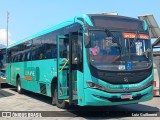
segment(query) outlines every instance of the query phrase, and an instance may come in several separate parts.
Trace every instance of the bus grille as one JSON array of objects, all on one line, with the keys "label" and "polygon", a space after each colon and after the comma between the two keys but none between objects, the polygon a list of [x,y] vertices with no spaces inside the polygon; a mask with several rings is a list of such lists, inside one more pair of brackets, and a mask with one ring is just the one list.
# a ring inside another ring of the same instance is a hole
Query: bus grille
[{"label": "bus grille", "polygon": [[123,72],[106,72],[108,71],[104,72],[98,71],[98,74],[97,75],[93,75],[96,77],[102,80],[112,84],[131,84],[138,83],[144,80],[152,74],[152,69],[149,69],[147,70],[138,71],[134,72],[136,71],[128,72],[130,71],[126,72],[125,71]]}]

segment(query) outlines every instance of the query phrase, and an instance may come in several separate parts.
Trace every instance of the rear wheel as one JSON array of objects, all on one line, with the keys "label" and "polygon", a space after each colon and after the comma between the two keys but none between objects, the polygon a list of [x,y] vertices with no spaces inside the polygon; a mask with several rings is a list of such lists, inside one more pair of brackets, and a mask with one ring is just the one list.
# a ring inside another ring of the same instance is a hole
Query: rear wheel
[{"label": "rear wheel", "polygon": [[58,92],[57,85],[54,90],[54,95],[53,99],[57,107],[63,109],[67,109],[69,107],[69,103],[63,100],[58,100],[58,97],[57,90]]},{"label": "rear wheel", "polygon": [[21,86],[21,82],[19,76],[17,79],[17,92],[20,94],[22,94],[24,91]]}]

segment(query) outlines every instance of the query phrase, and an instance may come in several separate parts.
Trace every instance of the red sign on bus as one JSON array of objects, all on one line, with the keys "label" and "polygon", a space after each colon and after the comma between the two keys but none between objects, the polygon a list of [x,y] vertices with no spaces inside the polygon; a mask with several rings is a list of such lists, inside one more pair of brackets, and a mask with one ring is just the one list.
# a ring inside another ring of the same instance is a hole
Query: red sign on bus
[{"label": "red sign on bus", "polygon": [[124,32],[123,34],[124,38],[135,38],[137,36],[135,35],[137,34],[133,33]]},{"label": "red sign on bus", "polygon": [[[136,38],[136,33],[124,32],[123,35],[124,38]],[[138,38],[142,39],[146,39],[149,40],[150,39],[149,35],[145,34],[138,34]]]},{"label": "red sign on bus", "polygon": [[149,35],[145,34],[139,34],[139,38],[141,39],[145,39],[149,40],[150,39]]}]

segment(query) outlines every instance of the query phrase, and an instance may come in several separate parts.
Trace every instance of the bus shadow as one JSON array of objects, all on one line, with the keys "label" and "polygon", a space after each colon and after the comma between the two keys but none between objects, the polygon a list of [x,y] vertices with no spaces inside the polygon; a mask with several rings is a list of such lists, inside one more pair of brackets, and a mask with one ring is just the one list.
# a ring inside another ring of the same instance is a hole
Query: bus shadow
[{"label": "bus shadow", "polygon": [[[131,105],[126,105],[108,106],[104,106],[98,107],[94,106],[87,106],[83,107],[75,105],[70,106],[69,109],[63,111],[67,112],[67,117],[75,117],[92,118],[109,118],[132,117],[133,114],[138,113],[138,114],[140,113],[147,114],[145,113],[152,114],[158,114],[160,110],[158,109],[160,108],[149,106],[150,105],[136,104],[129,104]],[[50,105],[52,105],[51,100],[53,100],[49,97],[36,93],[31,92],[29,91],[25,91],[24,95],[25,95],[33,99],[35,99],[39,101],[44,102]],[[62,115],[64,118],[66,114],[65,112],[64,116],[63,116],[63,112],[61,115]],[[10,90],[16,91],[16,89],[12,89]]]},{"label": "bus shadow", "polygon": [[6,83],[1,83],[1,89],[10,88],[15,88],[15,87]]},{"label": "bus shadow", "polygon": [[[52,105],[51,101],[52,102],[51,100],[53,99],[49,97],[41,94],[35,93],[25,90],[23,94],[24,95],[33,99],[35,99],[46,103]],[[14,89],[9,89],[15,92],[17,92],[16,88]]]},{"label": "bus shadow", "polygon": [[1,89],[0,90],[0,98],[7,97],[15,95],[14,94]]}]

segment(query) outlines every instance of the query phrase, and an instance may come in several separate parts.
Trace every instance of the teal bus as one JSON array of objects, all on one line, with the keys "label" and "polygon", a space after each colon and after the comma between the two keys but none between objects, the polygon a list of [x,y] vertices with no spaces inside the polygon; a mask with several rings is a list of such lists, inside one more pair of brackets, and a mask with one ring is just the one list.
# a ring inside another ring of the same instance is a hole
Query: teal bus
[{"label": "teal bus", "polygon": [[5,68],[6,64],[6,48],[0,48],[0,83],[6,83],[5,70],[6,66]]},{"label": "teal bus", "polygon": [[68,107],[69,105],[90,106],[102,106],[126,104],[136,103],[153,99],[152,98],[153,86],[153,78],[151,42],[148,30],[147,22],[133,18],[115,15],[97,14],[82,14],[43,31],[26,38],[7,47],[7,63],[6,65],[7,83],[16,86],[18,93],[21,93],[26,90],[52,97],[52,103],[58,107],[63,109]]}]

